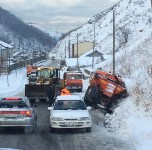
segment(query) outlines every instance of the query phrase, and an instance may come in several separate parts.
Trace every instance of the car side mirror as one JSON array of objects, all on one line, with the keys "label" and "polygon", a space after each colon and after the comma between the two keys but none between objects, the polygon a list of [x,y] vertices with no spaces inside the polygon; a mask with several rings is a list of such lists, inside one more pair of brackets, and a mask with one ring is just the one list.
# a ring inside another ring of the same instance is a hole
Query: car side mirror
[{"label": "car side mirror", "polygon": [[91,106],[87,106],[87,110],[91,110],[92,109]]},{"label": "car side mirror", "polygon": [[52,107],[48,107],[48,110],[52,111],[54,109]]}]

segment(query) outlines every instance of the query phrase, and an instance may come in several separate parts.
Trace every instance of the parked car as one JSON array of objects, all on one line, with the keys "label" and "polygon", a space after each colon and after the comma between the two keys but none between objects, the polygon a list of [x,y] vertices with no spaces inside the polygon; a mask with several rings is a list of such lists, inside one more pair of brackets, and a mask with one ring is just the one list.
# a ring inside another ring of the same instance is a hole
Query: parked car
[{"label": "parked car", "polygon": [[90,107],[86,107],[85,103],[83,101],[79,96],[73,95],[65,95],[63,96],[57,96],[54,104],[52,107],[48,107],[48,110],[50,110],[50,132],[53,131],[58,128],[82,128],[86,129],[86,132],[91,132],[92,120],[88,110],[92,108]]},{"label": "parked car", "polygon": [[35,109],[36,105],[32,107],[30,105],[29,100],[25,97],[26,98],[11,97],[7,97],[5,98],[1,98],[0,101],[0,127],[23,127],[25,133],[29,133],[33,132],[36,126],[37,122],[37,114]]}]

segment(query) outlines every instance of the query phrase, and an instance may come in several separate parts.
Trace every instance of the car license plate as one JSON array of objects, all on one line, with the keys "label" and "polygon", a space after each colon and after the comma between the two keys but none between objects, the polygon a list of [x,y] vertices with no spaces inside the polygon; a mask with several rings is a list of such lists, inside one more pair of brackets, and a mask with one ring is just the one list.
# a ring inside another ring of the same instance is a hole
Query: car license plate
[{"label": "car license plate", "polygon": [[75,127],[75,123],[68,123],[67,126],[70,127]]},{"label": "car license plate", "polygon": [[4,117],[9,118],[13,118],[17,117],[17,114],[4,114]]}]

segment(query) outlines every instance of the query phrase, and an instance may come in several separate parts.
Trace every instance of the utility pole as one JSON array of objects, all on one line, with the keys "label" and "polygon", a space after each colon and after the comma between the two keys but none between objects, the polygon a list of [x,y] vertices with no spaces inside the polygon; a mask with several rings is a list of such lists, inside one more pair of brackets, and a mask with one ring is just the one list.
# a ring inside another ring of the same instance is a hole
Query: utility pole
[{"label": "utility pole", "polygon": [[66,57],[66,40],[65,42],[65,59]]},{"label": "utility pole", "polygon": [[70,39],[68,42],[68,47],[69,55],[69,59],[71,57],[70,52]]},{"label": "utility pole", "polygon": [[92,64],[92,68],[94,68],[94,57],[95,45],[95,21],[93,24],[94,37],[93,42],[93,55]]},{"label": "utility pole", "polygon": [[95,45],[95,40],[96,42],[95,37],[95,20],[93,21],[88,21],[89,24],[93,24],[93,53],[92,64],[92,68],[94,68],[94,59]]},{"label": "utility pole", "polygon": [[1,47],[1,69],[0,67],[1,71],[0,69],[0,76],[2,73],[2,62],[3,64],[2,59],[2,44]]},{"label": "utility pole", "polygon": [[79,66],[78,55],[79,55],[78,50],[78,32],[77,34],[77,70],[79,70]]},{"label": "utility pole", "polygon": [[9,69],[8,64],[8,60],[9,54],[8,50],[9,50],[6,46],[7,52],[7,59],[6,63],[7,69],[7,84],[9,87],[9,79],[8,78],[9,71],[8,67]]},{"label": "utility pole", "polygon": [[113,74],[115,74],[115,10],[113,10]]}]

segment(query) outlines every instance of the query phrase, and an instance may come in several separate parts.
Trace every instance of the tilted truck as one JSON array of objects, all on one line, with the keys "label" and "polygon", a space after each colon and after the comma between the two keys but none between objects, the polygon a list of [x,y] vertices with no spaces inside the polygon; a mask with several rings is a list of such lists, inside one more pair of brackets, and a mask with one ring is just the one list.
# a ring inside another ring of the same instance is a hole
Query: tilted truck
[{"label": "tilted truck", "polygon": [[126,89],[125,84],[119,75],[109,73],[105,71],[99,70],[97,70],[91,77],[90,81],[90,85],[89,85],[84,97],[84,102],[85,100],[86,105],[90,105],[91,102],[92,104],[90,92],[91,90],[91,85],[98,85],[99,89],[99,95],[100,103],[106,110],[111,109],[112,105],[116,103],[118,99],[124,98],[128,96],[127,90]]},{"label": "tilted truck", "polygon": [[[57,91],[60,87],[60,72],[59,74],[60,68],[47,67],[41,66],[42,67],[38,67],[36,73],[36,79],[35,83],[34,83],[29,80],[29,83],[25,85],[25,96],[29,98],[30,102],[31,103],[35,103],[36,99],[39,99],[39,101],[46,101],[48,99],[47,90],[48,90],[50,86],[55,87],[54,92],[58,92]],[[52,86],[53,84],[56,86]]]},{"label": "tilted truck", "polygon": [[68,72],[64,72],[63,77],[62,83],[62,87],[66,87],[70,92],[82,92],[83,86],[83,73],[80,71],[66,71]]}]

